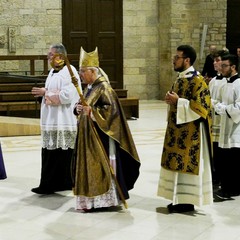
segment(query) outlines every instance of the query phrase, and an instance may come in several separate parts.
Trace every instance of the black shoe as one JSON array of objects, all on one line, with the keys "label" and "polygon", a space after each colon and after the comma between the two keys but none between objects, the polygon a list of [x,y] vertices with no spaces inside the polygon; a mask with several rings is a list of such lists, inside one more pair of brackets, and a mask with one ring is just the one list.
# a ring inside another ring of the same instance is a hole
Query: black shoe
[{"label": "black shoe", "polygon": [[167,206],[169,213],[179,213],[190,212],[195,211],[194,206],[195,205],[189,204],[180,204],[172,205],[174,204],[170,204]]},{"label": "black shoe", "polygon": [[73,187],[71,186],[69,187],[64,187],[55,189],[55,192],[64,191],[68,191],[73,189]]},{"label": "black shoe", "polygon": [[51,190],[47,190],[45,189],[46,190],[39,188],[41,187],[35,187],[37,188],[32,188],[31,191],[37,194],[52,194],[55,192]]},{"label": "black shoe", "polygon": [[229,194],[225,192],[221,190],[223,189],[220,189],[215,193],[217,197],[223,200],[232,200],[232,199],[230,195],[231,194]]}]

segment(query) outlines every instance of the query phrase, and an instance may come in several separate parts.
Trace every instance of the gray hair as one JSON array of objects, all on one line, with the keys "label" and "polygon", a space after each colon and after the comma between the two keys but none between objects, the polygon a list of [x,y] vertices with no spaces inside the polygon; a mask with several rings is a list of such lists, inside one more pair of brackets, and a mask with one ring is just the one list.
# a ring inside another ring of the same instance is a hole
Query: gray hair
[{"label": "gray hair", "polygon": [[67,54],[67,52],[65,46],[61,43],[56,43],[58,44],[53,44],[49,47],[52,48],[56,49],[56,53],[62,54],[66,56]]},{"label": "gray hair", "polygon": [[[86,67],[86,68],[94,71],[95,73],[96,71],[97,78],[101,77],[102,75],[106,80],[110,85],[110,82],[107,74],[99,67]],[[80,68],[81,70],[81,67]]]},{"label": "gray hair", "polygon": [[96,72],[97,77],[101,77],[102,75],[99,69],[100,68],[94,67],[87,67],[87,69],[90,69]]}]

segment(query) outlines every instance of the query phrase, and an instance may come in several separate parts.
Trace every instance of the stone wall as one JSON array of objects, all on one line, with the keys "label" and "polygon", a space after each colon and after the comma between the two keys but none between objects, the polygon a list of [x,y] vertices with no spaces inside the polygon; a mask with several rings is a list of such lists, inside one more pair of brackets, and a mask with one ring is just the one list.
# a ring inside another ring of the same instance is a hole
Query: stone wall
[{"label": "stone wall", "polygon": [[227,12],[227,0],[220,0],[216,1],[202,0],[200,6],[201,10],[200,19],[199,18],[201,33],[200,31],[200,36],[202,36],[203,25],[205,24],[208,26],[207,28],[206,43],[205,45],[203,55],[201,60],[200,58],[200,66],[202,67],[206,56],[208,53],[208,49],[211,44],[216,45],[218,49],[221,49],[226,46],[226,26],[227,18],[226,20]]},{"label": "stone wall", "polygon": [[[0,29],[0,37],[3,36],[5,40],[0,46],[0,55],[42,55],[46,54],[49,47],[52,43],[61,42],[62,36],[61,0],[53,0],[49,1],[45,0],[0,0],[0,20],[1,24]],[[15,71],[16,73],[21,70],[29,70],[28,64],[27,62],[9,61],[4,62],[0,62],[0,67],[1,71]],[[13,38],[13,43],[15,43],[15,49],[8,43],[11,43],[9,35],[9,28],[15,32],[15,36]],[[42,67],[40,66],[37,68],[42,69]],[[37,65],[40,65],[40,61]]]},{"label": "stone wall", "polygon": [[[196,49],[198,57],[194,66],[200,71],[201,71],[207,52],[209,45],[214,44],[220,49],[225,46],[226,32],[226,7],[227,1],[225,0],[159,0],[159,33],[160,37],[159,54],[159,75],[160,99],[164,98],[166,92],[170,89],[172,84],[176,77],[176,73],[172,69],[172,62],[171,58],[175,54],[177,46],[183,44],[190,44]],[[205,44],[202,46],[203,26],[207,24],[207,31]]]},{"label": "stone wall", "polygon": [[159,72],[158,68],[159,60],[159,56],[158,15],[158,0],[123,0],[123,33],[124,41],[123,39],[124,47],[124,86],[128,91],[130,96],[137,96],[141,99],[159,99]]},{"label": "stone wall", "polygon": [[[226,31],[226,6],[227,0],[123,0],[123,30],[124,72],[124,86],[128,91],[129,96],[135,96],[141,99],[163,99],[166,92],[170,87],[175,78],[176,74],[172,69],[172,56],[175,52],[177,46],[181,44],[191,44],[197,50],[198,56],[196,67],[200,70],[202,66],[210,44],[215,44],[220,48],[225,47]],[[38,55],[46,54],[50,44],[62,41],[62,35],[61,0],[0,0],[0,55],[25,55],[29,54]],[[6,62],[0,62],[0,71],[17,71],[27,68],[25,63],[19,65],[18,61],[10,61]],[[208,26],[206,41],[201,60],[200,58],[202,33],[204,24]],[[9,35],[9,29],[15,34],[15,38]]]}]

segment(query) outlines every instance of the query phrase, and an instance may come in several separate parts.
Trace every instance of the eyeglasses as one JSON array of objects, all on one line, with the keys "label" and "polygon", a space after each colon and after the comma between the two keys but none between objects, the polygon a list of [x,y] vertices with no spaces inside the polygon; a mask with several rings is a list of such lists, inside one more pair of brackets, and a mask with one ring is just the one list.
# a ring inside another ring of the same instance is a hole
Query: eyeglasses
[{"label": "eyeglasses", "polygon": [[231,66],[233,65],[222,64],[221,67],[224,68]]},{"label": "eyeglasses", "polygon": [[185,57],[180,56],[176,55],[175,55],[174,57],[173,55],[173,60],[177,60],[181,58],[187,58]]}]

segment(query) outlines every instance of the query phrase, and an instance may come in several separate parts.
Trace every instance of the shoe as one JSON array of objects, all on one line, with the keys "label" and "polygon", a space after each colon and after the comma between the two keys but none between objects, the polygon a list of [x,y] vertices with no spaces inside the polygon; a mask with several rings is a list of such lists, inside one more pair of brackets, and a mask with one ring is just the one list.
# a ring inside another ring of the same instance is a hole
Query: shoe
[{"label": "shoe", "polygon": [[55,191],[41,189],[40,187],[35,187],[37,188],[33,188],[30,190],[34,193],[39,194],[53,194],[54,192]]},{"label": "shoe", "polygon": [[55,189],[55,192],[64,191],[68,191],[73,189],[72,185],[71,187],[63,187]]},{"label": "shoe", "polygon": [[189,204],[179,204],[173,205],[172,203],[167,206],[169,213],[179,213],[190,212],[195,211],[194,206],[195,205]]},{"label": "shoe", "polygon": [[94,208],[86,209],[88,208],[84,208],[82,209],[76,209],[76,210],[81,212],[84,213],[90,213],[95,211],[95,209]]},{"label": "shoe", "polygon": [[231,194],[229,194],[225,192],[221,190],[223,189],[220,189],[215,193],[217,197],[223,200],[232,200],[232,199],[230,195]]}]

